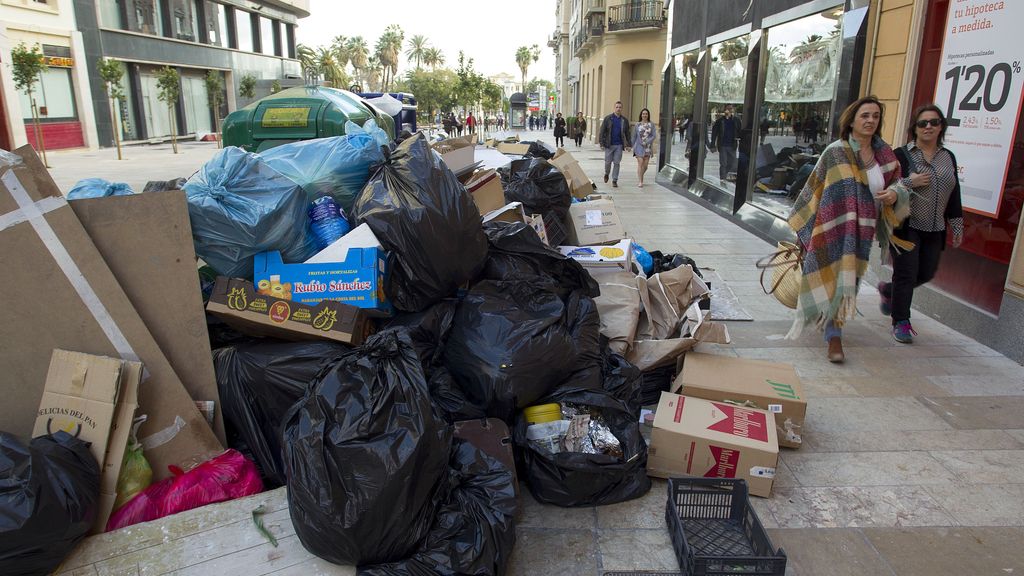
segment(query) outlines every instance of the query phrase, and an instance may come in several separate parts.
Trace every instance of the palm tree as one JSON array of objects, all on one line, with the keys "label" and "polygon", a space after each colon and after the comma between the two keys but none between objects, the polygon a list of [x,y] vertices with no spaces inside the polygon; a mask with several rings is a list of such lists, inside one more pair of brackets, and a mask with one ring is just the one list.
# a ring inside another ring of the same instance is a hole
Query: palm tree
[{"label": "palm tree", "polygon": [[368,46],[365,40],[362,36],[355,36],[348,39],[346,43],[346,51],[355,73],[356,79],[362,83],[364,74],[368,64],[369,52]]},{"label": "palm tree", "polygon": [[384,66],[380,61],[376,54],[368,57],[366,67],[363,69],[367,86],[365,87],[371,91],[376,91],[381,88],[381,78],[384,70]]},{"label": "palm tree", "polygon": [[375,59],[379,63],[382,74],[382,86],[386,86],[388,75],[390,68],[390,53],[389,49],[390,43],[387,31],[377,41],[372,59]]},{"label": "palm tree", "polygon": [[529,66],[531,62],[536,62],[539,60],[540,50],[536,43],[531,47],[522,46],[517,49],[515,56],[516,62],[521,72],[522,78],[522,89],[526,90],[526,80]]},{"label": "palm tree", "polygon": [[822,35],[813,34],[808,36],[805,40],[803,40],[799,46],[808,46],[813,44],[821,40],[822,40]]},{"label": "palm tree", "polygon": [[331,49],[334,53],[334,57],[339,67],[343,70],[348,64],[350,60],[347,43],[347,39],[344,35],[339,35],[334,37],[331,44]]},{"label": "palm tree", "polygon": [[388,75],[389,81],[387,85],[389,88],[394,82],[394,80],[397,75],[397,68],[405,35],[400,26],[396,24],[392,24],[387,27],[385,31],[385,35],[387,39],[386,49],[388,53],[388,59],[390,71]]},{"label": "palm tree", "polygon": [[414,35],[409,41],[408,45],[409,47],[405,54],[409,58],[415,61],[417,70],[420,70],[421,64],[425,59],[427,52],[430,48],[428,46],[429,41],[424,35]]},{"label": "palm tree", "polygon": [[436,70],[437,66],[443,66],[446,61],[445,57],[442,51],[436,47],[432,47],[427,49],[423,57],[423,63],[431,67],[432,70]]},{"label": "palm tree", "polygon": [[346,81],[345,72],[338,63],[333,49],[326,47],[320,47],[317,54],[317,68],[324,80],[330,82],[332,86],[337,88],[345,86]]},{"label": "palm tree", "polygon": [[296,47],[296,53],[300,62],[303,76],[308,78],[313,73],[318,73],[317,54],[315,50],[308,46],[303,44],[298,44]]},{"label": "palm tree", "polygon": [[736,39],[724,42],[719,51],[718,56],[720,60],[727,61],[739,59],[747,56],[749,52],[749,39],[745,36]]}]

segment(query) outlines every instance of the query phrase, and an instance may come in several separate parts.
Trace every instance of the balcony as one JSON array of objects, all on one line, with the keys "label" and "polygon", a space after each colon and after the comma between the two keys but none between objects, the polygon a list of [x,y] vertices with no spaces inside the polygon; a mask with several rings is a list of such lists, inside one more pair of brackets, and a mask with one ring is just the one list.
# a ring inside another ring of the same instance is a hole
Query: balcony
[{"label": "balcony", "polygon": [[608,7],[608,32],[617,32],[650,29],[660,29],[664,27],[665,21],[664,3],[660,1],[645,1],[641,2],[630,2],[615,6]]},{"label": "balcony", "polygon": [[605,13],[605,0],[584,0],[585,7],[584,12],[584,17],[586,17],[593,13]]},{"label": "balcony", "polygon": [[561,39],[561,29],[556,29],[547,40],[547,46],[553,49],[558,49]]}]

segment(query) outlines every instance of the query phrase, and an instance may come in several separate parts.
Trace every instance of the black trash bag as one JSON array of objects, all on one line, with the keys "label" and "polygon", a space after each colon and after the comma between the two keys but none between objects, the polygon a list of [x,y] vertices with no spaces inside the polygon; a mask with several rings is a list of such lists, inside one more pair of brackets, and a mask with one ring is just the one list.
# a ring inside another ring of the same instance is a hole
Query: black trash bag
[{"label": "black trash bag", "polygon": [[144,185],[143,193],[157,192],[179,190],[183,189],[188,179],[181,177],[165,181],[149,181]]},{"label": "black trash bag", "polygon": [[577,261],[564,255],[544,243],[531,227],[521,222],[509,222],[493,221],[483,225],[490,246],[482,278],[494,280],[517,280],[540,277],[553,279],[558,293],[565,299],[571,291],[583,291],[586,296],[597,297],[600,293],[599,285]]},{"label": "black trash bag", "polygon": [[330,562],[341,564],[374,564],[405,559],[415,552],[429,531],[437,511],[448,493],[448,461],[452,438],[449,425],[433,411],[420,361],[406,332],[389,329],[369,337],[364,345],[346,354],[325,370],[286,416],[283,428],[284,463],[286,467],[289,509],[296,533],[306,550]]},{"label": "black trash bag", "polygon": [[501,176],[507,202],[521,202],[527,214],[538,214],[545,215],[552,211],[559,219],[564,220],[568,213],[571,202],[571,194],[567,181],[560,170],[542,158],[513,160],[507,170],[498,170]]},{"label": "black trash bag", "polygon": [[520,476],[525,478],[532,494],[538,501],[565,507],[607,505],[640,497],[649,491],[651,484],[646,472],[648,448],[639,428],[640,405],[621,400],[639,395],[639,371],[620,356],[606,351],[603,371],[604,389],[597,390],[579,386],[573,378],[553,393],[535,404],[570,403],[590,407],[599,412],[620,444],[623,452],[622,458],[606,454],[569,453],[543,454],[529,445],[526,436],[527,423],[521,415],[518,419],[514,430],[514,440],[522,465]]},{"label": "black trash bag", "polygon": [[472,402],[454,379],[446,367],[438,366],[434,370],[429,378],[428,384],[432,403],[448,424],[466,420],[482,419],[487,417],[486,411]]},{"label": "black trash bag", "polygon": [[458,576],[462,575],[497,576],[504,573],[515,542],[515,519],[517,504],[513,473],[503,464],[466,440],[455,439],[450,460],[451,492],[439,511],[430,532],[420,549],[407,560],[385,564],[359,567],[359,576]]},{"label": "black trash bag", "polygon": [[693,268],[694,272],[698,277],[703,278],[703,276],[695,261],[690,257],[680,254],[664,254],[660,251],[649,251],[653,261],[654,273],[658,273],[675,269],[683,265],[689,264]]},{"label": "black trash bag", "polygon": [[284,465],[282,460],[281,425],[287,412],[304,394],[306,390],[322,370],[350,350],[341,344],[328,342],[284,342],[273,340],[257,340],[215,350],[213,358],[229,446],[238,450],[255,462],[268,489],[284,485],[286,481]]},{"label": "black trash bag", "polygon": [[27,447],[11,434],[0,432],[0,574],[7,576],[47,575],[55,571],[95,523],[99,498],[100,469],[86,442],[77,439],[60,430],[52,436],[42,436],[31,440]]},{"label": "black trash bag", "polygon": [[420,312],[399,313],[388,319],[382,320],[379,324],[380,329],[398,328],[407,330],[413,345],[420,357],[425,374],[429,380],[436,366],[440,364],[444,345],[453,323],[458,301],[454,299],[446,299]]},{"label": "black trash bag", "polygon": [[[526,155],[533,157],[547,160],[553,158],[554,152],[550,151],[541,141],[534,141],[529,143],[529,148]],[[526,141],[521,143],[527,143]]]},{"label": "black trash bag", "polygon": [[478,275],[483,265],[487,250],[487,242],[481,226],[481,217],[470,195],[443,161],[431,149],[423,133],[418,133],[397,147],[388,160],[363,189],[353,208],[353,214],[356,224],[367,223],[388,253],[387,262],[389,273],[385,281],[385,292],[397,309],[407,311],[421,311],[438,301],[455,293],[458,287]]}]

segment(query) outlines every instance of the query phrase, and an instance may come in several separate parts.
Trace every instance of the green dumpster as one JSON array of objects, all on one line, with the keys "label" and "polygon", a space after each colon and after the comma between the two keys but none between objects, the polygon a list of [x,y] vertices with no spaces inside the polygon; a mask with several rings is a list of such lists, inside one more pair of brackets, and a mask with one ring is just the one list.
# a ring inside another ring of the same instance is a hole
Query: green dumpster
[{"label": "green dumpster", "polygon": [[343,135],[345,122],[350,120],[361,126],[368,119],[373,119],[390,135],[394,133],[394,120],[351,92],[332,88],[312,86],[301,86],[284,90],[266,97],[228,115],[222,126],[224,146],[238,146],[248,151],[257,152],[295,141]]}]

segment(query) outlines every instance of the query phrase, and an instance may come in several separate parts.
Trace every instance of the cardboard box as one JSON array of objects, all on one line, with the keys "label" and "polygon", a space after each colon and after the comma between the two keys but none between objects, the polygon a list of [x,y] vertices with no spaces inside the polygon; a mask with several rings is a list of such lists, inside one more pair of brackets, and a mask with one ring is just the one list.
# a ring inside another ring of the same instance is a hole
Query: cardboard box
[{"label": "cardboard box", "polygon": [[569,209],[567,231],[569,243],[577,246],[611,243],[617,243],[626,235],[615,207],[614,202],[610,199],[603,198],[572,204]]},{"label": "cardboard box", "polygon": [[343,262],[347,260],[350,248],[375,248],[382,249],[381,244],[367,224],[363,223],[307,260],[306,263],[322,263]]},{"label": "cardboard box", "polygon": [[495,170],[488,169],[481,171],[474,175],[465,185],[479,211],[483,215],[506,205],[504,190],[500,178]]},{"label": "cardboard box", "polygon": [[201,292],[195,265],[196,258],[185,193],[180,191],[167,191],[156,194],[143,194],[76,200],[69,203],[75,213],[193,400],[214,402],[214,419],[212,427],[219,440],[225,442],[224,425]]},{"label": "cardboard box", "polygon": [[744,403],[774,414],[779,445],[798,449],[802,443],[802,429],[807,407],[801,382],[793,366],[789,364],[700,353],[688,353],[683,360],[683,370],[673,383],[672,392],[710,400]]},{"label": "cardboard box", "polygon": [[538,235],[546,245],[550,246],[550,244],[543,215],[539,214],[534,214],[527,216],[526,222]]},{"label": "cardboard box", "polygon": [[530,144],[508,143],[497,143],[497,150],[503,154],[506,154],[520,156],[527,154],[529,152]]},{"label": "cardboard box", "polygon": [[512,202],[498,209],[485,214],[482,218],[482,222],[485,223],[492,221],[515,222],[527,222],[527,218],[522,203],[518,202]]},{"label": "cardboard box", "polygon": [[346,260],[339,262],[284,264],[278,251],[261,253],[254,256],[254,280],[258,290],[274,297],[307,305],[315,305],[324,300],[334,300],[366,310],[369,315],[386,316],[392,312],[392,305],[385,295],[383,287],[386,270],[386,262],[383,249],[374,248],[349,248]]},{"label": "cardboard box", "polygon": [[663,392],[660,399],[653,426],[648,462],[648,474],[657,477],[693,476],[715,478],[742,478],[746,480],[751,494],[764,497],[770,496],[778,459],[779,449],[771,414],[764,411]]},{"label": "cardboard box", "polygon": [[62,430],[78,438],[91,443],[90,450],[101,471],[100,495],[101,501],[93,533],[103,532],[115,501],[117,481],[137,403],[138,386],[142,373],[141,363],[62,350],[54,350],[33,431],[33,437],[50,434]]},{"label": "cardboard box", "polygon": [[457,174],[466,170],[475,163],[475,159],[474,154],[476,142],[476,134],[455,138],[451,138],[432,144],[432,148],[440,154],[441,158],[450,169]]},{"label": "cardboard box", "polygon": [[306,305],[258,293],[254,285],[244,280],[218,277],[207,306],[207,311],[247,334],[293,340],[327,339],[357,346],[361,344],[372,330],[372,325],[363,309],[332,300],[324,300],[313,306]]},{"label": "cardboard box", "polygon": [[[31,147],[25,145],[13,154],[0,152],[0,219],[7,223],[0,231],[0,259],[3,263],[8,302],[15,302],[5,319],[5,332],[11,336],[0,349],[0,391],[6,400],[0,406],[0,421],[6,431],[27,438],[32,433],[53,349],[61,349],[140,362],[147,368],[139,394],[140,411],[149,416],[139,433],[157,481],[170,476],[168,465],[178,465],[199,455],[223,451],[223,447],[196,408],[194,402],[102,256]],[[164,304],[173,308],[179,299]]]},{"label": "cardboard box", "polygon": [[558,246],[559,251],[564,255],[574,259],[586,268],[621,268],[629,272],[632,260],[631,239],[623,239],[613,245],[571,246]]},{"label": "cardboard box", "polygon": [[559,147],[554,156],[549,162],[560,170],[569,184],[570,190],[574,197],[582,199],[593,193],[596,188],[592,180],[588,177],[572,154]]}]

